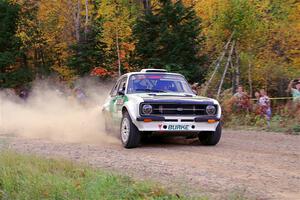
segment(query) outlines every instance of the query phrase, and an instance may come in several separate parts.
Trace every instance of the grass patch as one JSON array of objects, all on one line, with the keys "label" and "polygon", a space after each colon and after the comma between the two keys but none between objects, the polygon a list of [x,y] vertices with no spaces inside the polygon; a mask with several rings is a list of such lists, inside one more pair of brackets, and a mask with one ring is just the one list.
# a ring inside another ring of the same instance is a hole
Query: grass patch
[{"label": "grass patch", "polygon": [[113,174],[75,163],[69,161],[53,159],[44,159],[34,156],[26,155],[22,155],[12,152],[0,152],[0,200],[13,199],[55,199],[59,200],[68,199],[109,199],[113,200],[122,199],[153,199],[162,200],[187,199],[187,198],[169,194],[161,188],[152,184],[145,182],[137,182],[128,177]]},{"label": "grass patch", "polygon": [[6,148],[7,148],[8,144],[8,143],[7,139],[4,139],[0,137],[0,151]]},{"label": "grass patch", "polygon": [[261,131],[261,130],[274,132],[285,133],[296,135],[300,135],[300,126],[298,123],[297,119],[293,118],[283,117],[279,115],[273,115],[270,122],[270,127],[267,126],[267,122],[265,118],[258,115],[252,114],[232,114],[231,116],[226,118],[224,121],[225,128],[229,128],[235,130],[248,130]]}]

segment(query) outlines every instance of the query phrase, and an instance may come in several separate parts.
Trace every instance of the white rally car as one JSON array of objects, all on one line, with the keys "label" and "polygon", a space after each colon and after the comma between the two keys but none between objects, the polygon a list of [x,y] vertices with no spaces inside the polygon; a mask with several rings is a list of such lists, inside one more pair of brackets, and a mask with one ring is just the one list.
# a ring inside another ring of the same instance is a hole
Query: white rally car
[{"label": "white rally car", "polygon": [[108,133],[118,129],[120,133],[122,143],[125,148],[133,148],[138,146],[142,137],[152,135],[169,135],[191,137],[198,137],[201,143],[205,145],[215,145],[220,141],[222,131],[220,122],[221,114],[221,108],[218,102],[214,99],[198,96],[192,91],[184,76],[176,73],[169,73],[165,70],[153,69],[145,69],[140,72],[127,73],[120,77],[112,89],[102,109],[105,120],[105,127]]}]

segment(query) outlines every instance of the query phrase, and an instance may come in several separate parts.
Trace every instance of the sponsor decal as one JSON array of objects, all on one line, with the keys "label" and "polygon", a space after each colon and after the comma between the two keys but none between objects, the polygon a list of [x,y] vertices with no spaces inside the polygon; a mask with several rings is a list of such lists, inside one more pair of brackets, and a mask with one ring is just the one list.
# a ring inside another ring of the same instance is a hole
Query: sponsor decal
[{"label": "sponsor decal", "polygon": [[122,98],[116,100],[116,105],[123,105],[124,103],[124,99]]},{"label": "sponsor decal", "polygon": [[189,129],[189,125],[168,125],[168,130],[188,130]]}]

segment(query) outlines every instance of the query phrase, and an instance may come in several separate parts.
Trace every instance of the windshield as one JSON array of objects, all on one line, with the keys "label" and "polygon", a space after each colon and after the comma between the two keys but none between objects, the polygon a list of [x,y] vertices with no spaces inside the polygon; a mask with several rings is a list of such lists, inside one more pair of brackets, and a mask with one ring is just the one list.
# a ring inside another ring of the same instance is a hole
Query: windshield
[{"label": "windshield", "polygon": [[128,86],[128,92],[129,94],[134,93],[170,93],[182,93],[193,94],[192,90],[190,88],[187,82],[183,77],[179,75],[161,74],[135,74],[130,76]]}]

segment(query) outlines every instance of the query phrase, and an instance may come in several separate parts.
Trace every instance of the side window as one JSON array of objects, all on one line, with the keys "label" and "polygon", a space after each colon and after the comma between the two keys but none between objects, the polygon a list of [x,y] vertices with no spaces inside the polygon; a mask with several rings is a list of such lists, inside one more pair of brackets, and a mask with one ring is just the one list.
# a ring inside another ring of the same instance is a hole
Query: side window
[{"label": "side window", "polygon": [[124,91],[125,93],[126,87],[127,77],[126,77],[122,79],[121,79],[118,89],[118,91]]},{"label": "side window", "polygon": [[110,93],[111,96],[116,96],[117,94],[118,89],[117,91],[120,81],[121,80],[117,81],[117,82],[112,89]]}]

